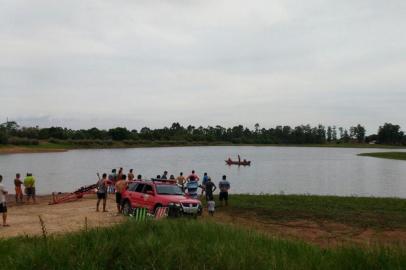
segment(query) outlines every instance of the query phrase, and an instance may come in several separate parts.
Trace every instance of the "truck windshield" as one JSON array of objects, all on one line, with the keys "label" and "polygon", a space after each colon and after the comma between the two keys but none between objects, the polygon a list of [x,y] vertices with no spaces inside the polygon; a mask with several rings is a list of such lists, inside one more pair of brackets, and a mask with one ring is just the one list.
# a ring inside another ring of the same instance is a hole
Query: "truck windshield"
[{"label": "truck windshield", "polygon": [[156,189],[158,194],[167,195],[184,195],[184,194],[180,188],[176,185],[156,185]]}]

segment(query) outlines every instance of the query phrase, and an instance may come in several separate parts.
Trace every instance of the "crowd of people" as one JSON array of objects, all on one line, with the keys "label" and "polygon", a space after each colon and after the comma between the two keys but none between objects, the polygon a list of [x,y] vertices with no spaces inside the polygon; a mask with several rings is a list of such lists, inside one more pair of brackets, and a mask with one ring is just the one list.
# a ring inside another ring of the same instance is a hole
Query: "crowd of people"
[{"label": "crowd of people", "polygon": [[[188,193],[188,195],[194,198],[198,198],[198,190],[200,187],[201,191],[200,196],[206,198],[208,209],[209,214],[213,215],[215,210],[214,192],[218,189],[220,190],[219,194],[219,198],[221,205],[228,206],[228,192],[230,188],[230,184],[225,175],[222,176],[222,178],[217,187],[206,171],[203,175],[201,183],[199,183],[200,178],[193,169],[191,173],[186,178],[181,171],[176,178],[173,174],[169,175],[168,171],[164,171],[162,175],[158,175],[150,180],[161,180],[172,181],[178,185],[183,191]],[[139,174],[135,179],[134,169],[130,169],[127,174],[124,173],[123,168],[119,168],[117,173],[117,169],[113,169],[108,176],[107,173],[103,173],[97,184],[97,196],[96,211],[99,211],[101,202],[103,202],[103,212],[106,212],[106,203],[108,194],[115,194],[115,198],[118,213],[122,213],[122,207],[121,203],[122,193],[126,188],[128,183],[135,180],[142,180],[142,175]]]},{"label": "crowd of people", "polygon": [[[163,180],[172,181],[177,184],[180,188],[190,196],[194,198],[198,198],[198,187],[201,191],[200,196],[206,198],[208,209],[209,214],[213,215],[215,210],[215,205],[213,193],[218,189],[220,190],[219,197],[221,205],[228,205],[228,192],[230,188],[230,183],[226,180],[225,174],[217,187],[205,171],[200,184],[200,178],[194,170],[186,178],[181,171],[177,177],[172,174],[168,176],[168,172],[164,171],[162,175],[158,175],[151,180]],[[122,192],[126,189],[129,182],[136,180],[142,180],[142,174],[135,177],[134,170],[130,169],[127,174],[124,173],[123,168],[119,168],[119,170],[113,169],[109,175],[103,173],[97,184],[97,198],[96,211],[99,211],[100,204],[103,200],[103,212],[106,212],[106,205],[108,193],[115,194],[115,199],[118,213],[122,213],[121,197]],[[24,203],[24,195],[26,203],[30,203],[31,198],[33,203],[36,203],[36,188],[35,190],[36,179],[31,173],[27,173],[23,180],[18,172],[14,178],[15,194],[15,198],[16,204],[20,204]],[[0,213],[2,216],[3,226],[10,226],[7,222],[7,210],[6,195],[9,193],[2,183],[3,178],[0,174]]]},{"label": "crowd of people", "polygon": [[[17,204],[23,203],[24,196],[22,186],[24,186],[24,190],[26,195],[26,202],[29,203],[31,198],[34,204],[36,202],[35,191],[35,186],[36,180],[32,173],[27,173],[25,178],[21,181],[21,174],[17,173],[14,180],[15,190],[15,199]],[[0,175],[0,212],[2,215],[3,225],[4,227],[9,226],[7,222],[7,207],[6,196],[8,192],[2,183],[3,179],[3,175]]]}]

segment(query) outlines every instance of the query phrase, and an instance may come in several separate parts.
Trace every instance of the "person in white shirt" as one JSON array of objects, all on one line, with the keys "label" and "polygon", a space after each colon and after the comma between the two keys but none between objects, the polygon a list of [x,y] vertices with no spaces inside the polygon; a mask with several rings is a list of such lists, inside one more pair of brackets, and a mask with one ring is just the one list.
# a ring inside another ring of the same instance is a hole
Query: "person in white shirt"
[{"label": "person in white shirt", "polygon": [[7,211],[6,200],[6,196],[8,192],[2,183],[3,178],[1,174],[0,177],[0,213],[2,213],[3,221],[3,225],[4,227],[9,226],[7,223]]}]

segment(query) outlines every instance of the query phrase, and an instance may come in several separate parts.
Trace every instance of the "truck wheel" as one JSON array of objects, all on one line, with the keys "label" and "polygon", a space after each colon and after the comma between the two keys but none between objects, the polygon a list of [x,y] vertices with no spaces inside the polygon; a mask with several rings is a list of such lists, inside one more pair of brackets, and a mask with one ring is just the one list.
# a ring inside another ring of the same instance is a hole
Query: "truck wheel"
[{"label": "truck wheel", "polygon": [[123,205],[122,211],[125,216],[126,216],[130,215],[133,211],[133,210],[129,201],[125,201]]}]

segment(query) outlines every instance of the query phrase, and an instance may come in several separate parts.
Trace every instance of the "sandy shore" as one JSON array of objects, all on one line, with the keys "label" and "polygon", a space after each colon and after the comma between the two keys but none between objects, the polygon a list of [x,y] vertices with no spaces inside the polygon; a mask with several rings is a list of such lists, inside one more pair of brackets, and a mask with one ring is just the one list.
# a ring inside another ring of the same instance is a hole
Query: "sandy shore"
[{"label": "sandy shore", "polygon": [[96,212],[96,195],[87,195],[82,199],[74,202],[52,205],[47,204],[51,201],[51,196],[38,196],[36,204],[20,204],[16,205],[10,197],[8,208],[8,222],[11,227],[0,227],[0,237],[10,237],[22,235],[38,235],[42,234],[42,229],[39,220],[40,215],[45,224],[46,229],[48,233],[63,233],[81,230],[85,228],[87,219],[87,228],[109,226],[122,222],[124,217],[117,214],[115,204],[111,195],[107,202],[109,212]]}]

